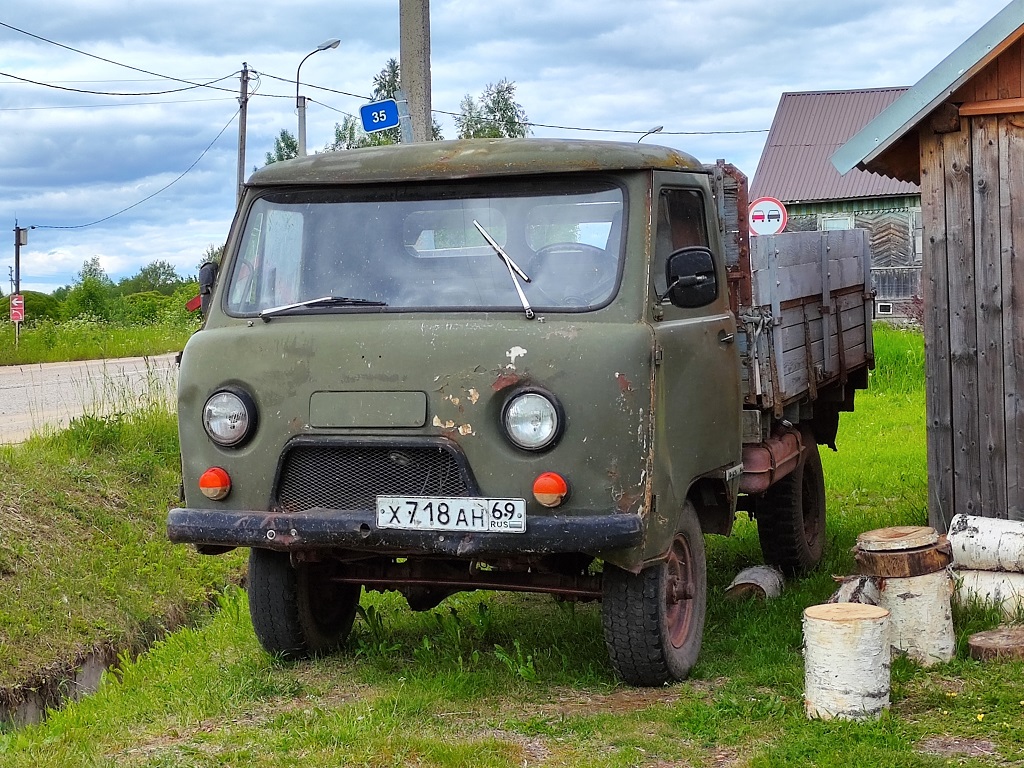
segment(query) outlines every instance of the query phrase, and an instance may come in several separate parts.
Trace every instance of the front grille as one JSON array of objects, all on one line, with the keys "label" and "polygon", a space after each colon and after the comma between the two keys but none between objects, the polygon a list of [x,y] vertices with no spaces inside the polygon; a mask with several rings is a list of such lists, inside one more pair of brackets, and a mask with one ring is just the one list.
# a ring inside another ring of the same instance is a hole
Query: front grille
[{"label": "front grille", "polygon": [[296,512],[318,507],[352,510],[374,510],[376,495],[419,495],[460,496],[470,494],[471,482],[465,475],[455,454],[442,446],[401,446],[298,445],[289,449],[282,462],[277,484],[276,500],[284,511]]}]

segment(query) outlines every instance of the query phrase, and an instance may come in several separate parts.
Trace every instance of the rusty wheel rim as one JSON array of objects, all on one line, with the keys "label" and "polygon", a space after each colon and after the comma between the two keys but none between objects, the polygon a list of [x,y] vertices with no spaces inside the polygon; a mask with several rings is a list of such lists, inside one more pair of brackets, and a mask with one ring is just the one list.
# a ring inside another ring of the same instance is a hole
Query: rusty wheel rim
[{"label": "rusty wheel rim", "polygon": [[682,534],[677,534],[670,549],[665,565],[666,573],[665,596],[665,623],[669,641],[674,648],[678,649],[684,646],[690,633],[694,615],[693,598],[693,580],[692,557],[688,540]]}]

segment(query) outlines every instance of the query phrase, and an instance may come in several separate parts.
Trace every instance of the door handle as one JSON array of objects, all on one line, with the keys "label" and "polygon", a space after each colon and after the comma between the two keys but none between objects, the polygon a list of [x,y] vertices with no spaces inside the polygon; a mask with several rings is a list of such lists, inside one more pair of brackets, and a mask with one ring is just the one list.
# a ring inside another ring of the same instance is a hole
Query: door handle
[{"label": "door handle", "polygon": [[719,331],[718,338],[718,342],[725,344],[732,344],[735,340],[735,334],[727,331],[723,329]]}]

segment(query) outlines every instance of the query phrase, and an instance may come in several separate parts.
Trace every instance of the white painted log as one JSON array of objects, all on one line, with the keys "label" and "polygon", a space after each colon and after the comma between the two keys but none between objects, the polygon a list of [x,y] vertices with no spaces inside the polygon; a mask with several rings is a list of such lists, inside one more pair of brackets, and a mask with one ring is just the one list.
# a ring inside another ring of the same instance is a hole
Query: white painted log
[{"label": "white painted log", "polygon": [[855,603],[838,603],[812,606],[804,610],[803,621],[805,665],[805,711],[809,718],[858,720],[878,717],[889,705],[891,656],[888,645],[889,612],[883,608]]},{"label": "white painted log", "polygon": [[954,562],[959,569],[1001,571],[1024,573],[1024,522],[957,514],[951,520],[947,539],[952,547]]},{"label": "white painted log", "polygon": [[933,573],[903,578],[889,578],[880,580],[880,596],[878,605],[890,611],[889,638],[893,651],[903,653],[923,666],[949,661],[955,654],[955,637],[952,620],[951,601],[953,590],[952,578],[946,570]]},{"label": "white painted log", "polygon": [[957,599],[962,603],[978,602],[991,604],[1001,609],[1005,618],[1014,619],[1020,613],[1024,613],[1024,574],[977,570],[958,570],[955,575]]},{"label": "white painted log", "polygon": [[725,595],[733,600],[745,597],[754,597],[760,599],[770,599],[780,596],[785,581],[782,572],[776,568],[764,564],[743,569],[732,581],[725,591]]},{"label": "white painted log", "polygon": [[828,603],[857,603],[869,605],[879,605],[880,591],[875,577],[860,575],[841,578],[835,577],[840,585],[834,594],[829,598]]}]

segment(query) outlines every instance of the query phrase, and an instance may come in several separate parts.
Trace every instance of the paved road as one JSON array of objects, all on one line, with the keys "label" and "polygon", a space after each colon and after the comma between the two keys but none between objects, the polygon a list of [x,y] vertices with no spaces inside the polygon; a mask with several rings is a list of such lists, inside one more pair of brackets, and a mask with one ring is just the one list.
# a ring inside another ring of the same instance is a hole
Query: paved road
[{"label": "paved road", "polygon": [[0,443],[20,443],[31,434],[66,426],[70,419],[85,413],[101,415],[125,410],[136,404],[155,398],[173,403],[177,377],[174,353],[160,356],[17,366],[0,366]]}]

